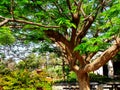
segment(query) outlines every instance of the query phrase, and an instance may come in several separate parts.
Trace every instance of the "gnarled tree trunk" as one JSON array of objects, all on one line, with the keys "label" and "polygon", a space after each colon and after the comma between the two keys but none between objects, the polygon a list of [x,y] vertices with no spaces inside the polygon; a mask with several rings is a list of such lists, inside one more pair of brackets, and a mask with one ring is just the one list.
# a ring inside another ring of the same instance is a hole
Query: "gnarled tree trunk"
[{"label": "gnarled tree trunk", "polygon": [[80,71],[76,73],[77,75],[79,87],[79,90],[90,90],[90,85],[88,73]]}]

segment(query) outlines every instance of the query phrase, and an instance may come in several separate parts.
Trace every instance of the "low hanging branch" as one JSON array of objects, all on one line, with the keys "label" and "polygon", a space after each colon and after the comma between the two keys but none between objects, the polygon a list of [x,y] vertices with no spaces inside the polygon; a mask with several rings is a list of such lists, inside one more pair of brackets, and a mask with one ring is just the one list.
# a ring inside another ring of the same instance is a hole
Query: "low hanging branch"
[{"label": "low hanging branch", "polygon": [[2,19],[6,19],[0,23],[0,26],[4,26],[6,23],[11,22],[15,22],[27,24],[34,25],[46,28],[60,28],[60,26],[52,26],[42,25],[42,24],[29,21],[23,20],[13,19],[9,18],[5,18],[1,16],[0,17]]},{"label": "low hanging branch", "polygon": [[0,27],[5,25],[5,24],[9,22],[9,19],[6,19],[1,22],[0,23]]}]

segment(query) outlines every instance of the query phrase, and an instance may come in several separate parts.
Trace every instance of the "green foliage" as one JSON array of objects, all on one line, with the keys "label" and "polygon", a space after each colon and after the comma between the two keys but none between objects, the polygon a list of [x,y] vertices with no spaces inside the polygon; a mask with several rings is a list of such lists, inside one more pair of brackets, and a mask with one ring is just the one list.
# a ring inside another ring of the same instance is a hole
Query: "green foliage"
[{"label": "green foliage", "polygon": [[[72,71],[70,71],[70,68],[68,66],[64,66],[65,77],[66,77],[65,80],[62,79],[62,80],[60,80],[56,82],[76,82],[77,81],[77,77],[76,75],[75,72]],[[60,72],[62,72],[62,70],[61,70],[59,68]],[[59,72],[58,73],[59,73]],[[59,74],[58,75],[59,75]]]},{"label": "green foliage", "polygon": [[109,8],[107,9],[109,10],[107,10],[101,14],[104,18],[105,21],[108,20],[106,24],[102,25],[101,27],[105,29],[105,28],[110,29],[108,32],[108,33],[112,33],[111,34],[120,36],[120,19],[119,21],[120,15],[120,0],[115,0],[117,1],[112,2],[112,6]]},{"label": "green foliage", "polygon": [[10,12],[10,6],[7,5],[11,5],[10,4],[9,0],[2,0],[0,4],[0,12],[3,12],[1,13],[0,14],[2,14],[4,16],[9,16],[10,15],[9,10]]},{"label": "green foliage", "polygon": [[73,23],[72,24],[70,20],[63,18],[59,18],[55,21],[57,21],[59,25],[69,28],[72,27],[76,28],[76,27]]},{"label": "green foliage", "polygon": [[90,80],[91,82],[95,82],[104,83],[108,81],[111,81],[111,79],[106,76],[99,75],[93,74],[95,73],[90,73],[89,76],[90,76]]},{"label": "green foliage", "polygon": [[12,33],[8,27],[1,27],[0,30],[0,44],[3,45],[11,44],[15,42],[15,38],[12,34]]},{"label": "green foliage", "polygon": [[111,19],[113,17],[119,17],[120,13],[120,0],[115,0],[117,1],[111,3],[114,4],[110,7],[112,8],[109,8],[106,12],[102,13],[104,14],[106,19],[109,19],[107,18]]},{"label": "green foliage", "polygon": [[30,54],[27,58],[26,56],[26,59],[21,61],[17,64],[17,68],[22,69],[20,68],[25,69],[29,69],[31,71],[37,68],[39,68],[40,63],[40,59],[34,54]]},{"label": "green foliage", "polygon": [[76,82],[77,80],[76,81],[77,77],[76,75],[75,72],[71,71],[69,67],[70,66],[64,66],[65,76],[67,77],[66,80],[68,82]]},{"label": "green foliage", "polygon": [[109,45],[110,44],[106,43],[102,40],[106,39],[104,37],[106,36],[102,37],[104,36],[101,36],[97,38],[84,38],[83,43],[82,43],[75,48],[74,50],[76,51],[76,50],[80,51],[81,54],[87,54],[91,52],[97,52],[97,51],[106,49]]},{"label": "green foliage", "polygon": [[65,80],[61,79],[55,81],[55,83],[67,82],[72,83],[77,82],[77,78],[76,74],[72,71],[69,71],[69,73],[66,73],[65,77],[66,75],[66,79]]},{"label": "green foliage", "polygon": [[71,71],[68,75],[67,80],[69,82],[76,82],[77,80],[76,79],[77,77],[75,73]]}]

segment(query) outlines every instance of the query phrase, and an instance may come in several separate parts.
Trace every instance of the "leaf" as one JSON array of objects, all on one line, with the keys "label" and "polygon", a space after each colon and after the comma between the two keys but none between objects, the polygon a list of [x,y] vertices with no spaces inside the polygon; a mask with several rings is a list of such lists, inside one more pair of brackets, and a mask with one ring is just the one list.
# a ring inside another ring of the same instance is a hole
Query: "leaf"
[{"label": "leaf", "polygon": [[63,18],[59,18],[56,20],[59,24],[59,25],[68,27],[69,28],[73,27],[76,28],[76,25],[72,23],[71,22],[70,20]]},{"label": "leaf", "polygon": [[99,46],[89,46],[87,49],[88,52],[95,52],[99,50]]}]

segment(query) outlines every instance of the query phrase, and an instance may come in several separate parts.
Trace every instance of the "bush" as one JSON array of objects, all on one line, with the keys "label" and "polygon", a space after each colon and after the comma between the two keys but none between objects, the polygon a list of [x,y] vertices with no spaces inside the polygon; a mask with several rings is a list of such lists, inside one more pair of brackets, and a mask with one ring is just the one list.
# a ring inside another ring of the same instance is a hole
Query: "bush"
[{"label": "bush", "polygon": [[10,69],[6,67],[5,63],[1,62],[0,63],[0,73],[1,75],[5,75],[10,73]]},{"label": "bush", "polygon": [[38,74],[36,71],[30,72],[29,71],[24,69],[25,70],[20,70],[12,71],[10,74],[2,76],[1,75],[0,86],[3,87],[4,90],[36,90],[38,88],[42,88],[46,90],[51,90],[51,82],[50,82],[46,80],[46,75],[48,75],[44,72],[42,72]]},{"label": "bush", "polygon": [[76,82],[76,78],[77,78],[75,73],[74,72],[70,72],[68,75],[67,81],[70,82]]},{"label": "bush", "polygon": [[111,79],[106,76],[99,75],[93,74],[95,73],[90,73],[89,76],[90,76],[90,80],[91,82],[95,82],[104,83],[111,80]]},{"label": "bush", "polygon": [[77,80],[76,74],[72,71],[70,71],[67,76],[67,79],[65,80],[61,79],[63,80],[58,80],[54,82],[56,83],[67,83],[65,82],[70,83],[78,81]]}]

